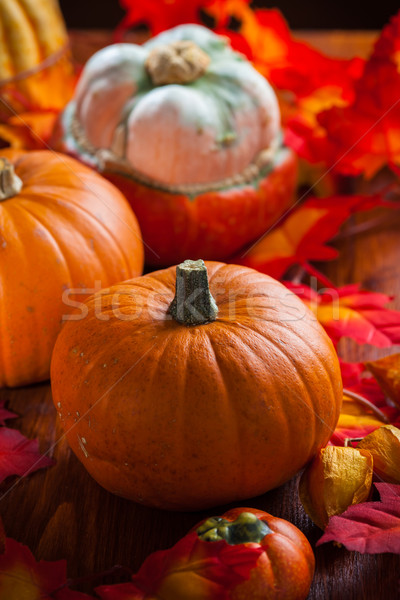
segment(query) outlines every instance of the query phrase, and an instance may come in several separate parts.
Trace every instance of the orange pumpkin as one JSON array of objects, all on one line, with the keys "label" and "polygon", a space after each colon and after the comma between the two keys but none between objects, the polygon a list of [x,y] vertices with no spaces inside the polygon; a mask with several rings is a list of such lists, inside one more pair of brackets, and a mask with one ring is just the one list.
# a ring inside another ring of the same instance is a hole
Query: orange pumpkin
[{"label": "orange pumpkin", "polygon": [[206,519],[169,549],[156,552],[147,557],[138,572],[129,583],[102,586],[95,590],[102,600],[114,600],[118,598],[165,600],[272,600],[306,600],[314,573],[315,561],[312,549],[306,537],[290,522],[253,508],[235,508],[220,516]]},{"label": "orange pumpkin", "polygon": [[214,262],[188,261],[176,267],[158,271],[99,292],[87,301],[87,316],[84,320],[66,323],[56,343],[51,370],[53,397],[70,446],[93,477],[108,490],[141,503],[169,509],[197,509],[258,495],[286,481],[305,465],[330,438],[338,419],[342,396],[342,385],[337,355],[330,340],[313,315],[296,296],[275,280],[248,268]]},{"label": "orange pumpkin", "polygon": [[123,191],[137,215],[146,245],[146,260],[149,264],[167,265],[179,262],[188,256],[212,259],[225,259],[265,232],[292,203],[296,184],[297,162],[292,150],[283,147],[278,102],[271,86],[242,55],[232,50],[227,39],[197,25],[183,25],[164,32],[140,46],[133,44],[118,44],[102,49],[89,60],[84,69],[73,99],[62,114],[54,135],[54,147],[81,159],[100,171]]},{"label": "orange pumpkin", "polygon": [[0,107],[2,111],[13,113],[31,106],[38,108],[62,108],[70,98],[73,92],[74,78],[72,63],[69,56],[67,32],[57,0],[0,0]]},{"label": "orange pumpkin", "polygon": [[117,189],[90,169],[70,158],[46,151],[24,152],[3,149],[0,154],[0,297],[1,321],[0,387],[28,384],[48,378],[51,354],[63,317],[95,290],[141,273],[143,262],[143,248],[137,221],[126,201]]}]

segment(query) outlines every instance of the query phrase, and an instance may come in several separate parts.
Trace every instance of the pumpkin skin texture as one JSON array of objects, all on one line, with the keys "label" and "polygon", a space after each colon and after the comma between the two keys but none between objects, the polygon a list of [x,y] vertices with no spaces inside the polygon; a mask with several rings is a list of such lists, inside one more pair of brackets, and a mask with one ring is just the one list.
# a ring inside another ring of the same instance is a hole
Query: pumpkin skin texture
[{"label": "pumpkin skin texture", "polygon": [[[48,151],[23,152],[14,150],[2,150],[0,156],[11,163],[22,183],[22,189],[10,198],[0,200],[0,296],[1,318],[0,386],[20,386],[49,378],[51,352],[62,323],[62,318],[97,289],[140,274],[143,266],[143,248],[138,224],[127,202],[116,188],[93,171],[74,160]],[[69,294],[68,289],[75,289],[74,293]]]},{"label": "pumpkin skin texture", "polygon": [[70,446],[92,476],[109,491],[143,504],[174,510],[204,508],[258,495],[285,482],[304,466],[329,439],[338,420],[342,396],[342,385],[337,355],[330,340],[312,314],[297,297],[272,278],[248,268],[208,261],[207,266],[211,293],[217,305],[218,315],[215,321],[189,326],[178,323],[169,313],[169,307],[175,295],[176,267],[152,273],[104,290],[87,301],[88,314],[84,320],[66,323],[57,340],[52,360],[51,374],[53,398]]},{"label": "pumpkin skin texture", "polygon": [[27,102],[38,108],[63,108],[73,93],[73,70],[68,51],[68,36],[57,0],[0,0],[0,94],[7,100],[4,105],[0,102],[2,110],[7,110],[11,103],[13,110],[26,110],[26,105],[19,103],[17,96],[22,94]]},{"label": "pumpkin skin texture", "polygon": [[[292,203],[297,177],[297,161],[292,151],[282,147],[279,106],[271,86],[244,57],[231,49],[227,40],[198,25],[183,25],[162,33],[141,46],[122,44],[105,48],[90,59],[83,72],[74,97],[62,114],[54,132],[53,143],[55,148],[79,158],[101,172],[123,191],[138,217],[146,245],[146,262],[155,265],[165,265],[184,260],[188,256],[215,259],[224,259],[266,231]],[[193,79],[180,81],[175,72],[169,75],[168,56],[174,65],[183,57],[187,43],[191,53],[201,53],[198,62],[182,61],[185,68],[199,70]],[[164,53],[159,74],[155,77],[152,64],[160,59],[158,53]],[[157,76],[168,76],[159,83]]]}]

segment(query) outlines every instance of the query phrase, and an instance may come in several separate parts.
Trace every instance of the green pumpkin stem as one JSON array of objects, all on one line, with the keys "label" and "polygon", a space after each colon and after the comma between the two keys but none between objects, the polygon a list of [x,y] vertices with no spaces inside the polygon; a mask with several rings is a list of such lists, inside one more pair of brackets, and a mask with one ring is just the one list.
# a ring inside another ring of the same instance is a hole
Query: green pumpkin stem
[{"label": "green pumpkin stem", "polygon": [[239,515],[235,521],[231,522],[220,517],[213,517],[204,522],[197,530],[198,537],[203,541],[212,542],[225,540],[230,545],[234,545],[252,542],[253,543],[260,543],[264,537],[272,532],[267,523],[257,518],[253,513],[248,512],[244,512]]},{"label": "green pumpkin stem", "polygon": [[193,261],[187,260],[176,267],[176,291],[174,299],[171,304],[168,311],[178,323],[189,326],[198,325],[215,321],[218,313],[218,309],[214,299],[210,292],[207,269],[203,260]]},{"label": "green pumpkin stem", "polygon": [[6,158],[0,157],[0,201],[6,200],[20,193],[23,186],[23,182],[16,174],[13,166]]}]

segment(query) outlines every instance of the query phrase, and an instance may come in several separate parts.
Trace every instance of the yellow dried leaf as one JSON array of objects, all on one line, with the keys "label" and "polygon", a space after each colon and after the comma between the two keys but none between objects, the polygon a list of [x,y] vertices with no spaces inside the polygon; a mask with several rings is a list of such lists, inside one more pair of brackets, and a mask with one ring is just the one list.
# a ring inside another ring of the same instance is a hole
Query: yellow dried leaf
[{"label": "yellow dried leaf", "polygon": [[300,481],[299,492],[301,501],[305,510],[312,520],[323,530],[326,526],[331,516],[341,514],[351,505],[365,501],[369,495],[372,482],[373,468],[373,458],[368,451],[350,447],[344,447],[328,446],[319,452],[304,472]]},{"label": "yellow dried leaf", "polygon": [[373,457],[375,473],[386,482],[400,484],[400,430],[392,425],[385,425],[376,430],[368,435],[358,444],[357,449],[369,451]]}]

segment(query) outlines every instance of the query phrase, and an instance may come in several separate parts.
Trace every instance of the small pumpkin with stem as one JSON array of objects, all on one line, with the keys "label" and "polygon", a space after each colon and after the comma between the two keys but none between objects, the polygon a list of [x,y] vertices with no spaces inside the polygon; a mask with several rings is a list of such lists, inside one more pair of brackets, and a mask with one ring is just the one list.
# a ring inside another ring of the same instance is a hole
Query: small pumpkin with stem
[{"label": "small pumpkin with stem", "polygon": [[143,246],[137,221],[126,201],[117,189],[93,171],[73,159],[47,151],[24,152],[13,150],[2,150],[0,154],[0,299],[1,321],[0,386],[14,387],[48,379],[51,354],[64,317],[70,319],[72,313],[94,290],[141,273],[143,265]]},{"label": "small pumpkin with stem", "polygon": [[176,600],[210,600],[214,599],[235,600],[303,600],[307,597],[314,573],[315,559],[309,542],[299,529],[287,521],[273,516],[263,511],[250,508],[235,508],[220,516],[206,519],[169,549],[153,553],[148,557],[129,583],[101,586],[95,590],[102,600],[113,600],[121,593],[124,598]]},{"label": "small pumpkin with stem", "polygon": [[198,509],[258,495],[285,482],[310,460],[329,440],[338,419],[342,397],[342,385],[337,355],[330,340],[313,315],[295,295],[270,277],[247,268],[215,262],[186,261],[180,265],[146,275],[99,292],[87,301],[87,317],[81,320],[67,323],[60,334],[53,354],[51,372],[53,399],[70,446],[92,476],[109,491],[144,504],[167,509]]},{"label": "small pumpkin with stem", "polygon": [[147,247],[145,260],[152,265],[169,265],[182,261],[188,256],[210,259],[225,259],[266,231],[292,203],[297,174],[297,162],[293,152],[283,146],[278,103],[271,86],[242,55],[232,50],[227,39],[197,25],[183,25],[162,33],[143,45],[119,44],[103,49],[90,59],[84,69],[73,99],[64,111],[54,134],[54,147],[79,158],[99,170],[123,191],[137,215]]}]

